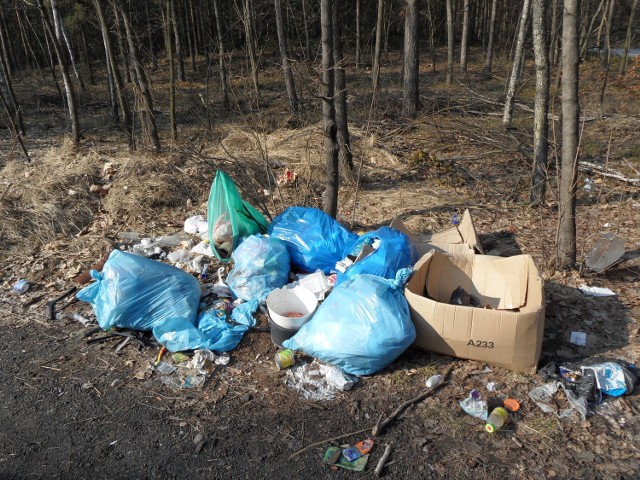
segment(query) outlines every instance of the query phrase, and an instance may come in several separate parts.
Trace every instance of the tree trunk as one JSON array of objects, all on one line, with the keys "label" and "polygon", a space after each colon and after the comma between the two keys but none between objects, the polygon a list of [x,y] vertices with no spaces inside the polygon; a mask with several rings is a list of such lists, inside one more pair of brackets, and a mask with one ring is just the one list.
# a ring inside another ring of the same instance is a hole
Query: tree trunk
[{"label": "tree trunk", "polygon": [[460,58],[460,67],[463,72],[467,72],[467,52],[468,42],[469,20],[469,0],[464,0],[463,13],[463,23],[461,43]]},{"label": "tree trunk", "polygon": [[229,98],[227,82],[226,67],[225,57],[224,36],[222,29],[222,24],[219,9],[218,0],[213,0],[214,12],[216,24],[219,52],[219,65],[221,86],[223,98],[223,105],[225,109],[229,109]]},{"label": "tree trunk", "polygon": [[174,142],[177,140],[177,132],[175,114],[175,68],[172,33],[172,17],[171,13],[174,7],[174,0],[166,0],[166,24],[165,28],[167,57],[169,66],[169,101],[170,123],[171,137]]},{"label": "tree trunk", "polygon": [[432,13],[431,6],[431,0],[427,0],[427,18],[429,33],[429,45],[431,62],[432,72],[436,73],[436,61],[437,61],[435,45],[435,25]]},{"label": "tree trunk", "polygon": [[[604,0],[600,0],[599,4],[595,12],[592,17],[588,27],[584,33],[581,41],[580,56],[582,59],[586,55],[586,51],[588,47],[589,39],[593,30],[596,21],[598,16],[604,5]],[[588,19],[585,11],[584,17],[585,21]],[[598,43],[598,49],[600,46]]]},{"label": "tree trunk", "polygon": [[324,143],[324,151],[326,167],[326,187],[323,197],[323,206],[325,213],[335,218],[337,214],[339,183],[339,163],[336,126],[335,121],[334,94],[334,64],[333,41],[332,12],[333,0],[321,0],[321,33],[322,55],[322,79],[323,87],[322,108]]},{"label": "tree trunk", "polygon": [[378,0],[377,5],[377,11],[376,34],[373,60],[372,79],[372,87],[373,93],[372,108],[375,108],[377,102],[377,98],[379,86],[380,68],[383,28],[383,18],[384,4],[383,0]]},{"label": "tree trunk", "polygon": [[419,18],[418,9],[418,0],[405,0],[404,50],[403,87],[403,102],[402,115],[409,117],[415,115],[419,108],[419,79],[418,22]]},{"label": "tree trunk", "polygon": [[69,57],[70,62],[75,75],[78,80],[81,90],[85,90],[85,86],[81,76],[79,75],[76,64],[75,57],[73,50],[67,36],[62,19],[60,16],[57,4],[57,0],[50,0],[50,1],[54,23],[56,38],[61,47],[64,41]]},{"label": "tree trunk", "polygon": [[283,20],[281,0],[274,0],[276,25],[277,29],[278,41],[281,58],[286,91],[288,96],[289,102],[290,113],[297,116],[299,111],[298,105],[298,101],[293,74],[288,56],[288,49],[287,36]]},{"label": "tree trunk", "polygon": [[557,261],[559,268],[574,268],[576,261],[576,222],[575,218],[576,206],[577,163],[579,140],[579,103],[578,99],[579,79],[579,32],[578,28],[580,0],[564,0],[562,40],[562,157],[559,192],[559,217],[557,251]]},{"label": "tree trunk", "polygon": [[243,21],[245,37],[246,50],[251,71],[251,77],[255,93],[256,106],[260,106],[260,97],[258,77],[258,70],[255,47],[255,40],[253,35],[252,20],[253,12],[251,0],[244,0],[243,5]]},{"label": "tree trunk", "polygon": [[125,74],[125,80],[128,84],[131,82],[131,68],[129,62],[129,57],[127,54],[125,46],[125,34],[122,30],[122,26],[119,17],[119,9],[114,6],[113,5],[113,9],[117,31],[118,46],[120,53],[121,59]]},{"label": "tree trunk", "polygon": [[358,69],[360,68],[361,60],[361,29],[360,31],[361,23],[361,0],[356,0],[356,34],[355,57],[355,68]]},{"label": "tree trunk", "polygon": [[[16,97],[12,84],[10,73],[6,66],[5,62],[0,62],[0,94],[4,88],[6,90],[9,100],[6,104],[7,113],[10,117],[10,121],[16,137],[26,134],[25,126],[24,126],[21,109]],[[2,94],[3,99],[6,97]]]},{"label": "tree trunk", "polygon": [[514,56],[513,65],[506,97],[503,115],[503,124],[508,127],[511,123],[513,108],[513,101],[515,94],[517,83],[520,77],[519,73],[521,69],[521,63],[523,59],[523,54],[525,41],[525,37],[528,25],[531,0],[524,0],[522,10],[516,46]]},{"label": "tree trunk", "polygon": [[[45,26],[45,18],[41,16],[42,26],[43,24],[44,35],[46,46],[46,53],[49,65],[51,75],[57,91],[59,97],[62,103],[65,103],[65,97],[59,85],[56,72],[56,63],[54,60],[49,41],[49,39],[55,37],[50,37],[54,32],[48,32]],[[44,45],[43,50],[44,52]]]},{"label": "tree trunk", "polygon": [[606,90],[610,69],[610,57],[611,59],[610,42],[613,16],[615,5],[615,0],[610,0],[607,14],[605,20],[605,33],[604,47],[602,53],[602,72],[603,80],[600,92],[599,111],[599,115],[600,121],[604,116],[604,107]]},{"label": "tree trunk", "polygon": [[535,206],[543,204],[546,192],[548,149],[548,126],[549,92],[550,80],[546,20],[547,0],[533,0],[532,7],[532,25],[534,48],[534,55],[536,67],[536,87],[534,117],[534,142],[532,184],[530,196],[530,205]]},{"label": "tree trunk", "polygon": [[61,46],[56,38],[53,27],[43,4],[42,0],[37,0],[37,6],[40,12],[45,28],[51,39],[58,62],[60,66],[61,73],[63,80],[70,119],[72,140],[75,145],[80,145],[80,127],[78,114],[77,101],[75,95],[75,91],[68,70],[68,65]]},{"label": "tree trunk", "polygon": [[624,52],[622,57],[620,61],[619,70],[619,75],[623,75],[625,73],[628,59],[628,54],[630,46],[633,30],[633,26],[634,18],[638,2],[638,0],[634,0],[632,6],[628,24],[627,29],[624,46]]},{"label": "tree trunk", "polygon": [[336,138],[339,148],[339,164],[344,175],[350,175],[353,169],[353,164],[348,125],[347,100],[345,65],[346,60],[343,52],[342,41],[342,17],[340,10],[342,4],[342,0],[334,0],[332,16],[333,36],[334,72],[335,84],[334,107],[335,105]]},{"label": "tree trunk", "polygon": [[188,36],[190,32],[191,44],[191,57],[192,71],[196,72],[197,68],[198,42],[197,35],[198,27],[197,29],[198,24],[195,19],[193,7],[193,1],[189,0],[188,4],[191,23],[187,29]]},{"label": "tree trunk", "polygon": [[453,78],[454,52],[454,24],[453,19],[452,0],[446,0],[447,33],[447,46],[448,46],[446,82],[447,85],[451,85]]},{"label": "tree trunk", "polygon": [[184,54],[180,35],[180,31],[177,12],[175,2],[172,2],[172,9],[171,14],[174,33],[175,45],[175,53],[177,68],[178,81],[183,82],[185,81],[184,58]]},{"label": "tree trunk", "polygon": [[[120,113],[130,149],[135,149],[135,140],[130,107],[127,99],[123,80],[119,70],[116,56],[112,44],[109,30],[102,5],[102,0],[94,0],[94,5],[100,25],[105,50],[108,69],[111,73]],[[117,117],[118,109],[114,107],[114,112]]]},{"label": "tree trunk", "polygon": [[91,59],[90,51],[87,40],[84,26],[81,26],[80,29],[81,37],[83,42],[83,46],[85,61],[89,75],[90,85],[95,85],[95,81],[92,64]]},{"label": "tree trunk", "polygon": [[123,4],[123,0],[117,0],[125,29],[126,38],[129,48],[130,61],[134,72],[136,85],[140,95],[143,111],[141,112],[145,125],[146,133],[154,151],[160,150],[161,146],[157,130],[155,118],[153,110],[153,102],[146,74],[140,61],[134,35],[129,18],[128,13]]},{"label": "tree trunk", "polygon": [[494,38],[497,4],[497,0],[493,0],[491,8],[491,15],[489,23],[489,33],[487,42],[487,46],[484,69],[484,74],[488,76],[491,74],[492,65],[493,57],[493,50]]},{"label": "tree trunk", "polygon": [[155,45],[152,25],[151,22],[151,16],[149,8],[149,2],[144,2],[145,13],[146,21],[146,33],[148,44],[149,54],[151,62],[154,68],[158,68],[158,60],[155,51],[154,45]]},{"label": "tree trunk", "polygon": [[302,0],[303,25],[304,29],[305,41],[304,53],[307,61],[312,61],[311,54],[311,50],[309,32],[307,20],[306,9],[306,0]]},{"label": "tree trunk", "polygon": [[558,21],[557,23],[558,15],[557,11],[558,9],[558,0],[552,0],[551,15],[551,26],[550,33],[549,50],[548,55],[550,68],[556,64],[557,60],[558,44],[559,46],[558,37]]},{"label": "tree trunk", "polygon": [[4,63],[7,70],[11,73],[13,69],[7,46],[7,42],[4,37],[8,38],[8,33],[4,17],[0,8],[0,45],[2,52],[2,63]]}]

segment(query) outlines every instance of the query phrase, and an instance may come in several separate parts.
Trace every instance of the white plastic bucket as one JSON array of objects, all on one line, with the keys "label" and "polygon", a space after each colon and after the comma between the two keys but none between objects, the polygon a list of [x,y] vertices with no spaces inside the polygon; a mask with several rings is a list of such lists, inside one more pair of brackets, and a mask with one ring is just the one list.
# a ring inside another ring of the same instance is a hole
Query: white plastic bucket
[{"label": "white plastic bucket", "polygon": [[297,330],[309,320],[317,308],[318,302],[314,294],[305,288],[301,287],[296,287],[292,289],[277,289],[272,291],[267,297],[266,302],[270,318],[277,325],[283,328],[293,330]]}]

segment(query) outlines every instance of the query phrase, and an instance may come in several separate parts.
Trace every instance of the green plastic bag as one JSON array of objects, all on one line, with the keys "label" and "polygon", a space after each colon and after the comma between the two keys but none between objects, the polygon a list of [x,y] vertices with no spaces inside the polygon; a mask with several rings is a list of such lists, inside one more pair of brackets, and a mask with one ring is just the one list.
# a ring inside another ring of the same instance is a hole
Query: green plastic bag
[{"label": "green plastic bag", "polygon": [[267,221],[263,215],[251,205],[243,200],[232,179],[222,171],[218,170],[211,188],[208,204],[208,232],[211,249],[218,259],[226,262],[231,260],[231,254],[235,249],[245,238],[258,233],[266,233],[268,226]]}]

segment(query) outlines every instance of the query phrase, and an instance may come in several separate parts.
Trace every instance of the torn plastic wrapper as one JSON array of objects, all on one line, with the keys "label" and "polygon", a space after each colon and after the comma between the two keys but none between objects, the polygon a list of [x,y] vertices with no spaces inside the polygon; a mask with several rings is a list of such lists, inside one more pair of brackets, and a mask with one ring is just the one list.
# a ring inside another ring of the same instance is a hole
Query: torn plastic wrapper
[{"label": "torn plastic wrapper", "polygon": [[[588,411],[587,404],[585,399],[581,397],[577,397],[574,392],[568,389],[561,382],[555,381],[536,387],[529,392],[529,396],[543,412],[555,414],[559,418],[569,418],[574,410],[578,413],[583,422],[586,418]],[[572,408],[564,410],[560,413],[550,404],[559,387],[562,388]]]}]

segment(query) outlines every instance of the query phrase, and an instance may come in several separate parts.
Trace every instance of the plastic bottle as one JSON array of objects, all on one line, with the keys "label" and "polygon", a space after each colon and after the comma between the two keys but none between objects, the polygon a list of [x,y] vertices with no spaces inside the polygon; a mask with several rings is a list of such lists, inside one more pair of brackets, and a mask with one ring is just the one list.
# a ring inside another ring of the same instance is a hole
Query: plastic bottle
[{"label": "plastic bottle", "polygon": [[502,407],[496,407],[491,413],[487,419],[485,427],[485,431],[492,433],[500,429],[506,422],[508,418],[508,413],[506,409]]}]

